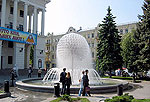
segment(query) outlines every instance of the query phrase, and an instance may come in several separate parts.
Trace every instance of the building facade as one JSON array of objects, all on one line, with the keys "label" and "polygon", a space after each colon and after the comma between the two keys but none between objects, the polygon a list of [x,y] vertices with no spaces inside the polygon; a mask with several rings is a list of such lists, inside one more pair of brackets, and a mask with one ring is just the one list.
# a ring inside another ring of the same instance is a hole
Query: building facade
[{"label": "building facade", "polygon": [[[33,67],[36,68],[44,68],[45,56],[44,50],[45,48],[45,38],[44,34],[45,12],[45,5],[51,1],[49,0],[0,0],[0,69],[12,68],[15,64],[16,64],[19,69],[21,69],[28,68],[29,64],[30,54],[30,50],[31,46],[34,46],[34,60]],[[41,12],[41,29],[39,34],[38,30],[38,20],[39,12]]]},{"label": "building facade", "polygon": [[[47,68],[51,68],[56,67],[56,54],[57,44],[60,38],[64,35],[72,32],[77,33],[83,36],[87,41],[91,50],[92,57],[93,61],[93,66],[95,69],[96,65],[96,58],[97,50],[96,52],[97,48],[97,39],[98,29],[100,29],[98,25],[97,27],[93,28],[95,29],[86,30],[82,30],[80,27],[80,30],[76,30],[76,29],[72,27],[71,26],[65,34],[59,35],[54,35],[53,33],[51,34],[49,33],[46,38],[46,49],[45,47],[46,51],[45,50],[46,54],[46,63],[45,63]],[[134,29],[136,29],[136,23],[129,23],[131,24],[126,24],[118,25],[117,28],[120,35],[123,36],[125,34],[130,32]]]}]

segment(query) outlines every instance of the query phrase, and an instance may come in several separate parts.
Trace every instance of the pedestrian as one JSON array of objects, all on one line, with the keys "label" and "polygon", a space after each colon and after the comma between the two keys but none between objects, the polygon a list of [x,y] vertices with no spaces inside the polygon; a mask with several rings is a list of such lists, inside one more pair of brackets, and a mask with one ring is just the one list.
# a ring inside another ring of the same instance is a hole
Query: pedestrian
[{"label": "pedestrian", "polygon": [[72,84],[71,79],[70,72],[67,72],[66,78],[66,82],[65,80],[67,88],[66,93],[68,95],[70,95],[70,85]]},{"label": "pedestrian", "polygon": [[32,78],[31,77],[32,71],[33,73],[32,67],[33,66],[29,65],[28,74],[28,78]]},{"label": "pedestrian", "polygon": [[11,79],[12,83],[11,86],[14,87],[15,74],[14,69],[12,69],[11,72]]},{"label": "pedestrian", "polygon": [[78,96],[81,96],[81,94],[83,90],[84,86],[83,85],[83,77],[85,72],[83,71],[82,70],[82,74],[79,80],[80,88]]},{"label": "pedestrian", "polygon": [[66,68],[63,68],[63,72],[61,72],[60,77],[60,81],[62,84],[61,95],[64,95],[66,90],[66,85],[65,83],[66,79],[65,81],[66,77],[66,74],[68,74],[64,71],[66,71]]},{"label": "pedestrian", "polygon": [[86,93],[90,96],[91,96],[90,93],[89,81],[88,76],[88,70],[85,70],[85,75],[83,77],[83,87],[84,85],[83,91],[83,95],[81,96],[85,96],[86,94]]},{"label": "pedestrian", "polygon": [[15,78],[19,77],[18,70],[18,68],[16,64],[15,64],[13,68]]},{"label": "pedestrian", "polygon": [[42,77],[41,76],[42,71],[39,67],[38,72],[38,77]]}]

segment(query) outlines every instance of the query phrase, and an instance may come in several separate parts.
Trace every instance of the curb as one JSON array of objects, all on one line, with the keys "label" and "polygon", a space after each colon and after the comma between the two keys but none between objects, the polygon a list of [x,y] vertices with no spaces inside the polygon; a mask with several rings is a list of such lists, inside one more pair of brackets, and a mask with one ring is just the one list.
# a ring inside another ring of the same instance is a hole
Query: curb
[{"label": "curb", "polygon": [[11,95],[10,91],[9,93],[4,93],[0,94],[0,99],[3,98],[12,96]]}]

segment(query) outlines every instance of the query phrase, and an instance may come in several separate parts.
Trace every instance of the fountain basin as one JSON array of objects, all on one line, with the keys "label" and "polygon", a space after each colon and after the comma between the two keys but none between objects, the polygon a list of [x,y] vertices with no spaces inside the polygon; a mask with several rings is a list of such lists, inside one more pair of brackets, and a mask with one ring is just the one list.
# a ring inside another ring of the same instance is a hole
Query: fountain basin
[{"label": "fountain basin", "polygon": [[[16,86],[19,88],[27,90],[35,91],[39,92],[43,92],[54,93],[54,86],[50,85],[44,85],[42,82],[42,78],[32,78],[30,79],[24,79],[16,82]],[[128,87],[128,82],[123,80],[114,79],[110,79],[102,78],[101,80],[105,82],[105,81],[109,81],[109,80],[115,83],[113,85],[110,81],[110,84],[108,84],[104,83],[103,85],[95,86],[90,86],[91,89],[90,90],[92,94],[96,94],[107,93],[116,92],[117,90],[117,86],[121,84],[123,85],[123,89],[127,89]],[[78,94],[79,88],[80,90],[79,86],[71,86],[70,92],[72,93],[70,94]],[[41,82],[41,84],[38,83]],[[60,86],[61,88],[61,85]]]}]

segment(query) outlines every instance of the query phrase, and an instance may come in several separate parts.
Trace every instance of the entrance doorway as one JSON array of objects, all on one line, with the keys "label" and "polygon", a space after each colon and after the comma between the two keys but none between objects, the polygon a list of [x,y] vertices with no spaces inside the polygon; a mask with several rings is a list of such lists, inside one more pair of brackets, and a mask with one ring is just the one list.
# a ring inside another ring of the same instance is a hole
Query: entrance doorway
[{"label": "entrance doorway", "polygon": [[3,56],[1,56],[1,69],[3,69]]}]

